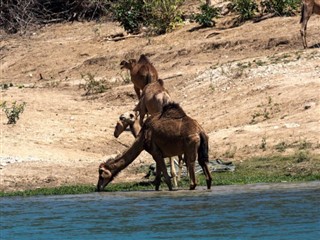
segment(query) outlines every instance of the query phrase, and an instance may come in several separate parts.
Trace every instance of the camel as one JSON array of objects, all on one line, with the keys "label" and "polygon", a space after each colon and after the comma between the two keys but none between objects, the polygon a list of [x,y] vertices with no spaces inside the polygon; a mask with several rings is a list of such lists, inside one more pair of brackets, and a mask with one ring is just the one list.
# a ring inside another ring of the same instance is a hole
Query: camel
[{"label": "camel", "polygon": [[141,96],[141,92],[147,84],[158,80],[158,75],[157,71],[153,65],[147,57],[143,54],[139,58],[138,62],[134,59],[130,59],[128,62],[124,60],[120,63],[121,69],[127,69],[130,71],[131,81],[132,81],[134,85],[134,89],[137,95],[137,96],[139,100]]},{"label": "camel", "polygon": [[212,179],[208,164],[208,136],[198,122],[187,115],[177,103],[172,102],[164,106],[162,112],[148,118],[144,123],[137,138],[132,145],[122,154],[114,159],[110,159],[99,165],[99,176],[97,186],[97,191],[101,191],[124,169],[136,159],[144,149],[151,154],[156,163],[155,191],[159,190],[162,172],[169,190],[173,190],[169,175],[168,175],[164,160],[165,157],[170,157],[184,154],[184,158],[188,168],[190,179],[189,189],[194,190],[197,185],[195,174],[195,162],[197,158],[206,178],[207,189],[211,188]]},{"label": "camel", "polygon": [[115,128],[114,133],[114,137],[117,138],[121,135],[121,133],[127,129],[129,126],[130,131],[134,137],[135,138],[137,137],[139,132],[140,132],[141,127],[139,122],[140,122],[137,116],[134,112],[127,112],[125,113],[120,115],[119,120],[116,125]]},{"label": "camel", "polygon": [[300,21],[301,25],[300,33],[301,35],[304,48],[307,48],[306,34],[307,26],[308,21],[313,13],[318,14],[320,15],[320,0],[303,0],[302,3],[301,13],[301,17]]},{"label": "camel", "polygon": [[[114,137],[118,138],[121,134],[123,132],[129,127],[131,134],[135,137],[133,138],[137,138],[138,134],[139,133],[141,128],[138,117],[137,116],[134,112],[127,112],[125,113],[120,115],[119,120],[117,123],[115,127],[114,133]],[[183,160],[182,156],[178,156],[179,160],[179,173],[177,174],[176,172],[174,159],[175,158],[169,157],[170,168],[171,178],[172,176],[174,182],[174,186],[177,187],[178,186],[178,182],[179,180],[180,182],[183,165]]]},{"label": "camel", "polygon": [[171,98],[168,92],[164,87],[164,83],[163,80],[159,79],[159,80],[146,85],[142,92],[142,93],[141,97],[137,105],[134,109],[134,111],[139,112],[140,120],[140,124],[142,127],[144,119],[144,118],[147,113],[151,115],[153,115],[159,112],[161,112],[163,106],[171,101]]}]

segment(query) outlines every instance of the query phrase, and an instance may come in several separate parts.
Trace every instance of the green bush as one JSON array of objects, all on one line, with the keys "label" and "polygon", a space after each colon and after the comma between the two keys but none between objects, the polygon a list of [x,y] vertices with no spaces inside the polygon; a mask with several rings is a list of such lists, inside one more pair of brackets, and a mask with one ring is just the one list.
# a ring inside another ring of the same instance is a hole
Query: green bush
[{"label": "green bush", "polygon": [[115,20],[119,21],[120,23],[128,33],[135,33],[139,32],[141,26],[145,21],[146,17],[144,1],[140,0],[121,0],[114,4],[111,9],[114,16]]},{"label": "green bush", "polygon": [[258,8],[257,5],[254,0],[233,0],[235,7],[236,12],[238,12],[242,21],[248,20],[253,18],[255,14],[255,10],[256,12]]},{"label": "green bush", "polygon": [[120,23],[128,33],[138,33],[143,25],[144,26],[151,27],[153,31],[159,34],[165,33],[175,28],[177,24],[182,22],[181,14],[178,8],[185,0],[120,0],[112,6],[112,12],[114,16],[115,20],[119,21]]},{"label": "green bush", "polygon": [[266,9],[266,12],[273,13],[274,13],[279,16],[289,16],[294,15],[294,13],[300,5],[301,0],[267,0],[269,1],[264,1],[260,4]]},{"label": "green bush", "polygon": [[20,104],[17,104],[15,100],[12,104],[12,106],[10,107],[7,106],[7,102],[4,102],[1,104],[0,105],[2,109],[5,113],[8,119],[7,125],[8,124],[16,124],[17,120],[19,119],[19,115],[23,113],[26,103],[24,102]]},{"label": "green bush", "polygon": [[182,23],[182,15],[178,8],[181,6],[184,1],[185,0],[145,0],[149,20],[148,23],[153,29],[157,34],[162,34],[170,31],[176,28],[176,26]]},{"label": "green bush", "polygon": [[210,6],[206,4],[202,4],[200,7],[201,13],[195,15],[194,17],[195,21],[203,27],[210,27],[215,26],[215,22],[212,19],[218,15],[218,9]]}]

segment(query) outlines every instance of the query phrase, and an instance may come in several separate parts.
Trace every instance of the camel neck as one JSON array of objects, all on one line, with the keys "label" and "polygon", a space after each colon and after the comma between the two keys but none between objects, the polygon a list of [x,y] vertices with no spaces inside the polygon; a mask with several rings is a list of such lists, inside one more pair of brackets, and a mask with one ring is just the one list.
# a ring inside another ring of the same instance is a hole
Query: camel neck
[{"label": "camel neck", "polygon": [[124,169],[134,161],[144,149],[144,138],[142,134],[140,134],[136,139],[132,145],[132,146],[127,149],[122,155],[114,159],[110,160],[106,162],[109,167],[109,169],[115,177],[120,172]]}]

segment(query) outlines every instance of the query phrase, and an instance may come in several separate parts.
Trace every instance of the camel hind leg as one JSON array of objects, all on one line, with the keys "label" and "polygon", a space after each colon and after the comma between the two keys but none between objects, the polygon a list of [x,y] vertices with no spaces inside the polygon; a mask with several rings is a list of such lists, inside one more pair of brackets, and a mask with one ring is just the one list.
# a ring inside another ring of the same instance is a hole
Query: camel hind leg
[{"label": "camel hind leg", "polygon": [[207,189],[210,189],[211,187],[212,182],[212,178],[208,165],[208,150],[209,152],[208,145],[208,137],[204,133],[200,133],[200,145],[198,151],[198,162],[201,167],[202,167],[205,178],[206,176]]},{"label": "camel hind leg", "polygon": [[304,49],[305,48],[307,48],[307,42],[306,38],[307,30],[307,24],[313,12],[314,4],[307,4],[303,3],[301,11],[301,17],[300,21],[301,25],[300,33],[302,40]]}]

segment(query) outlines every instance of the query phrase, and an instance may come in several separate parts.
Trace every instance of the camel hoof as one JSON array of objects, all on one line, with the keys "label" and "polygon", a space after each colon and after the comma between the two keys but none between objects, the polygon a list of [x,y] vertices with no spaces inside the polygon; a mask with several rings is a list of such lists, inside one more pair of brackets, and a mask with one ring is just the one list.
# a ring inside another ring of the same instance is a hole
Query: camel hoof
[{"label": "camel hoof", "polygon": [[197,185],[190,185],[189,191],[190,190],[195,190],[196,186]]}]

